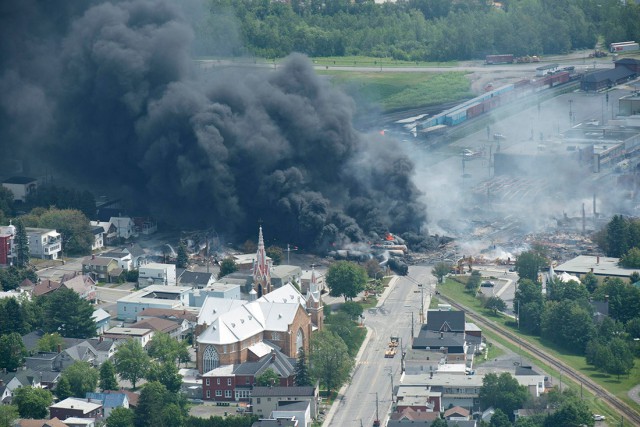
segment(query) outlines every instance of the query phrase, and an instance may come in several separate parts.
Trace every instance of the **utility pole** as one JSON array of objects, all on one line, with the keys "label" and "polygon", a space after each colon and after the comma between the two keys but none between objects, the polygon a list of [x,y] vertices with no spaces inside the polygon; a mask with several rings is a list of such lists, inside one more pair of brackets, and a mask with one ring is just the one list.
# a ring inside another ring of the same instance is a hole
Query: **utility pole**
[{"label": "utility pole", "polygon": [[413,340],[414,336],[414,314],[412,310],[411,312],[411,337]]},{"label": "utility pole", "polygon": [[422,284],[419,284],[419,285],[421,292],[421,307],[420,318],[421,326],[423,325],[425,320],[424,317],[424,301],[423,290],[424,288]]},{"label": "utility pole", "polygon": [[394,373],[390,372],[389,373],[391,384],[391,398],[392,404],[394,401],[394,395],[393,391],[394,389],[393,374]]}]

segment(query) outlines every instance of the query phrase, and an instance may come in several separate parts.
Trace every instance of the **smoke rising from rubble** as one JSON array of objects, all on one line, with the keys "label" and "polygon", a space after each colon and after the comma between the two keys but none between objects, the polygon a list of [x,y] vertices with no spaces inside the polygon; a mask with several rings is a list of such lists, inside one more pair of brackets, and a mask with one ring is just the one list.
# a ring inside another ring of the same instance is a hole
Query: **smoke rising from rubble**
[{"label": "smoke rising from rubble", "polygon": [[195,35],[175,3],[161,0],[136,0],[108,3],[46,2],[26,1],[3,6],[0,29],[0,93],[0,151],[16,157],[37,153],[59,171],[86,185],[118,190],[118,195],[161,220],[186,228],[212,226],[221,232],[241,238],[254,237],[259,219],[263,221],[267,238],[309,246],[368,240],[374,232],[418,232],[426,219],[426,207],[418,201],[421,195],[412,181],[415,166],[388,141],[357,133],[351,125],[354,106],[351,100],[316,76],[308,59],[294,54],[276,71],[241,68],[220,68],[205,72],[195,67],[189,53]]}]

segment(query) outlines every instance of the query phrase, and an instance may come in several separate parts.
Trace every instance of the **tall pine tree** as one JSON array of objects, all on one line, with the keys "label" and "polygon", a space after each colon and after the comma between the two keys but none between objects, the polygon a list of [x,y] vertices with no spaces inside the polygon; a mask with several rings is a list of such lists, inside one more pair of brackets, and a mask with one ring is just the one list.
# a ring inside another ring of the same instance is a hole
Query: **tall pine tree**
[{"label": "tall pine tree", "polygon": [[100,372],[99,387],[102,391],[111,390],[118,390],[118,381],[117,383],[115,368],[113,364],[110,360],[106,360],[100,367]]},{"label": "tall pine tree", "polygon": [[14,237],[14,245],[16,249],[16,267],[24,267],[28,266],[30,257],[28,236],[27,235],[25,227],[21,220],[16,220],[16,234]]},{"label": "tall pine tree", "polygon": [[306,355],[303,348],[300,347],[297,360],[295,367],[295,386],[307,386],[312,385],[310,376],[306,361]]}]

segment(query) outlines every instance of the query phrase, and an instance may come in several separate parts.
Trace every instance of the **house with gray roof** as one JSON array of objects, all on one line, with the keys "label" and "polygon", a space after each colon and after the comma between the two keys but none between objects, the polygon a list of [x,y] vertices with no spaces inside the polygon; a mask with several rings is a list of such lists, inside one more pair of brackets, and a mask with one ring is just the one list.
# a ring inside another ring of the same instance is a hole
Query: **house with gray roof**
[{"label": "house with gray roof", "polygon": [[127,395],[124,393],[113,391],[107,391],[100,393],[95,393],[87,392],[85,397],[88,401],[101,404],[103,408],[103,417],[108,418],[112,410],[119,407],[125,408],[129,408],[129,401]]},{"label": "house with gray roof", "polygon": [[183,286],[189,286],[196,289],[201,289],[211,285],[215,282],[215,276],[213,273],[201,272],[185,270],[180,276],[178,280],[178,285]]},{"label": "house with gray roof", "polygon": [[312,418],[317,418],[318,412],[318,405],[319,397],[317,387],[311,386],[296,386],[292,387],[254,387],[252,391],[251,404],[253,407],[253,413],[260,416],[265,415],[277,410],[280,402],[309,402],[311,406],[311,414]]}]

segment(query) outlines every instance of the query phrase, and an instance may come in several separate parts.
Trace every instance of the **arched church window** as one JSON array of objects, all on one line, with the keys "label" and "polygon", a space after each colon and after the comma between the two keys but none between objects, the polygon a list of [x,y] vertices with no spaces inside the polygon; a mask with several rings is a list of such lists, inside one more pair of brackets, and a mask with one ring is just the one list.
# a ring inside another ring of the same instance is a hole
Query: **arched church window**
[{"label": "arched church window", "polygon": [[218,367],[219,365],[219,357],[218,353],[213,345],[208,345],[205,349],[203,356],[203,372],[208,372]]}]

